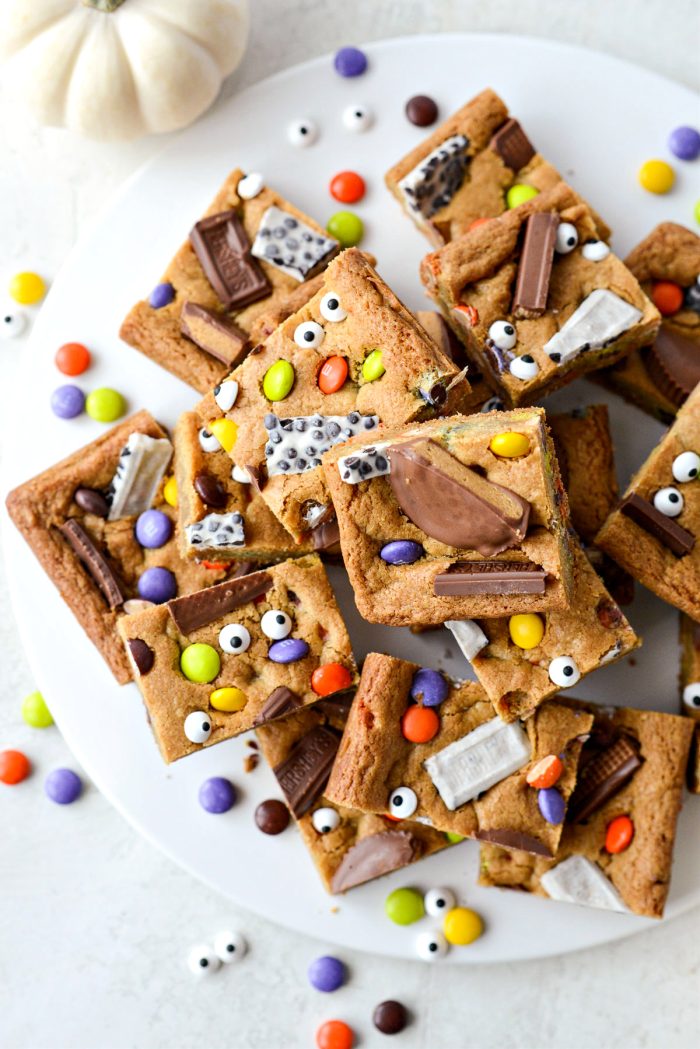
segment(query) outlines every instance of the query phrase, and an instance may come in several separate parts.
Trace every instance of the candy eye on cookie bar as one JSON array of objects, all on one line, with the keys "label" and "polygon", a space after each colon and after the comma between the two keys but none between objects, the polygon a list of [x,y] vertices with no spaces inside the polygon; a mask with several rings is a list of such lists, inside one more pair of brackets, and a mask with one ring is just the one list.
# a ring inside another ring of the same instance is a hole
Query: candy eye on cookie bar
[{"label": "candy eye on cookie bar", "polygon": [[250,646],[251,638],[249,631],[245,626],[237,623],[231,623],[222,628],[218,637],[220,647],[226,652],[236,655],[240,655],[247,651]]}]

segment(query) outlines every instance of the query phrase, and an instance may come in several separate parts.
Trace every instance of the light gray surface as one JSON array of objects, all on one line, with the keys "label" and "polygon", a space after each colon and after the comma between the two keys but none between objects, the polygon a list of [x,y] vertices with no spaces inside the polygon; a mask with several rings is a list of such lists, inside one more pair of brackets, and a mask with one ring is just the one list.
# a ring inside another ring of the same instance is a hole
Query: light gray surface
[{"label": "light gray surface", "polygon": [[[103,1047],[303,1047],[312,1045],[315,1028],[325,1017],[343,1017],[355,1027],[362,1048],[389,1044],[409,1049],[450,1049],[467,1046],[648,1046],[683,1049],[697,1042],[699,912],[608,947],[541,962],[461,971],[345,954],[352,974],[348,987],[331,997],[313,992],[306,983],[306,965],[324,946],[236,910],[181,872],[133,832],[94,789],[65,811],[44,800],[40,783],[48,767],[73,762],[55,729],[36,734],[19,719],[19,701],[31,688],[6,596],[0,602],[4,702],[0,709],[0,744],[22,747],[34,758],[38,774],[20,790],[0,792],[0,891],[0,1046]],[[697,87],[697,61],[689,42],[699,23],[695,0],[621,0],[488,2],[393,0],[252,0],[256,10],[250,48],[242,69],[225,87],[225,95],[290,64],[348,43],[411,32],[459,30],[497,30],[547,36],[604,49]],[[0,151],[0,222],[4,244],[0,284],[21,267],[55,273],[76,237],[126,176],[160,147],[157,139],[120,147],[104,147],[28,127],[2,93],[3,147]],[[243,930],[252,947],[244,964],[195,983],[183,965],[187,946],[227,925]],[[371,1028],[372,1006],[385,997],[401,998],[416,1013],[414,1025],[390,1043]],[[0,387],[3,398],[10,386],[17,343],[0,343]],[[39,423],[45,406],[33,406],[27,390],[27,426]],[[37,629],[52,629],[37,616]],[[21,433],[11,451],[21,450]],[[556,114],[566,135],[565,116]]]}]

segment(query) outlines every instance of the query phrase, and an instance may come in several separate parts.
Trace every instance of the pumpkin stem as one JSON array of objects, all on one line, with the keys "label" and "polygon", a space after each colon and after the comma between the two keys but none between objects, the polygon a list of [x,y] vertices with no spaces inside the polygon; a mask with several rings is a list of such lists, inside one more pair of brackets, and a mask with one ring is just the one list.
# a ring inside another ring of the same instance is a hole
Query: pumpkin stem
[{"label": "pumpkin stem", "polygon": [[106,13],[111,13],[118,9],[125,0],[83,0],[84,6],[92,7],[96,10]]}]

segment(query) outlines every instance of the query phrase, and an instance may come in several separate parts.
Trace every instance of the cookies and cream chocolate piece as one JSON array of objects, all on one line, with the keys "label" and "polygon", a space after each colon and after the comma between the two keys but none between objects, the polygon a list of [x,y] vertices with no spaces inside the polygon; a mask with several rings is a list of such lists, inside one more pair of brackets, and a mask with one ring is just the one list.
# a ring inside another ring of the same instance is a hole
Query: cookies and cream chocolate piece
[{"label": "cookies and cream chocolate piece", "polygon": [[638,323],[642,316],[642,311],[633,306],[610,290],[598,288],[589,294],[556,334],[544,344],[543,349],[549,358],[559,364],[564,364],[583,351],[594,350],[604,348],[620,335]]},{"label": "cookies and cream chocolate piece", "polygon": [[680,713],[691,718],[695,723],[695,728],[688,765],[687,785],[689,790],[696,794],[700,793],[700,624],[681,613],[680,620],[681,664],[680,679]]},{"label": "cookies and cream chocolate piece", "polygon": [[587,906],[629,913],[629,909],[625,904],[612,883],[598,866],[585,856],[574,855],[559,863],[554,865],[541,876],[540,885],[551,899]]},{"label": "cookies and cream chocolate piece", "polygon": [[252,255],[279,269],[283,273],[300,282],[313,276],[337,252],[337,242],[302,220],[297,215],[277,206],[271,206],[262,216],[251,250]]},{"label": "cookies and cream chocolate piece", "polygon": [[150,507],[172,455],[172,443],[166,438],[154,438],[144,433],[132,432],[121,452],[114,476],[105,493],[110,506],[108,520],[113,521],[139,514]]},{"label": "cookies and cream chocolate piece", "polygon": [[404,198],[407,209],[419,222],[430,218],[437,212],[448,205],[462,185],[469,162],[467,151],[469,147],[469,140],[463,135],[454,135],[445,140],[422,160],[419,164],[398,182],[398,188]]},{"label": "cookies and cream chocolate piece", "polygon": [[215,513],[209,513],[200,520],[185,527],[187,543],[194,548],[212,549],[219,552],[224,548],[238,548],[246,544],[243,514],[235,512],[221,514]]},{"label": "cookies and cream chocolate piece", "polygon": [[320,466],[322,455],[336,444],[342,443],[359,433],[365,433],[375,428],[378,422],[377,415],[364,416],[357,412],[351,412],[344,416],[325,416],[319,415],[288,418],[269,413],[265,416],[264,424],[268,434],[268,443],[265,449],[267,475],[302,473]]},{"label": "cookies and cream chocolate piece", "polygon": [[340,457],[337,462],[337,467],[343,482],[353,484],[376,477],[388,475],[391,469],[389,459],[387,454],[388,442],[377,442],[369,446],[355,449],[351,454]]},{"label": "cookies and cream chocolate piece", "polygon": [[465,658],[471,661],[478,652],[488,644],[488,639],[477,623],[472,620],[449,620],[445,622],[445,627],[450,630]]},{"label": "cookies and cream chocolate piece", "polygon": [[[372,653],[366,657],[360,681],[325,794],[334,804],[349,806],[371,813],[406,817],[431,827],[469,837],[500,841],[515,840],[538,855],[554,856],[558,844],[567,802],[574,787],[582,741],[592,726],[592,717],[552,703],[543,705],[527,722],[507,725],[497,718],[483,690],[474,682],[454,682],[437,672],[394,657]],[[550,789],[556,794],[543,799],[543,792],[527,784],[528,772],[549,753],[561,757],[561,774]]]}]

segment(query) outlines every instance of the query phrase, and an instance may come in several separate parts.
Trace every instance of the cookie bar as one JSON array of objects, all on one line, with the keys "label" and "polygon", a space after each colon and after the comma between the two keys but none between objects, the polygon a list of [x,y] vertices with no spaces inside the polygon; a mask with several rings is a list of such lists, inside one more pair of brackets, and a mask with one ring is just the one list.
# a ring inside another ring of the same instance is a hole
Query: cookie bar
[{"label": "cookie bar", "polygon": [[119,626],[163,759],[168,763],[316,701],[323,695],[352,686],[356,676],[349,638],[323,567],[315,554],[255,572],[122,619]]},{"label": "cookie bar", "polygon": [[121,325],[121,338],[203,394],[226,376],[260,338],[258,319],[266,321],[273,310],[283,309],[287,298],[294,295],[295,309],[315,291],[312,281],[338,251],[340,245],[315,222],[265,185],[258,174],[246,175],[238,168],[229,175],[202,219],[194,227],[187,242],[178,250],[149,299],[136,303]]},{"label": "cookie bar", "polygon": [[[592,724],[591,715],[552,703],[541,706],[527,722],[506,724],[496,717],[484,690],[475,682],[452,682],[440,673],[390,656],[372,653],[365,659],[360,682],[325,793],[334,803],[384,815],[413,819],[446,832],[520,848],[545,856],[556,854],[568,800],[574,788],[582,742]],[[538,779],[547,768],[546,780]]]},{"label": "cookie bar", "polygon": [[338,517],[343,556],[360,613],[370,621],[395,625],[432,625],[455,619],[498,616],[567,608],[572,597],[572,558],[567,531],[568,507],[543,409],[534,408],[440,419],[404,429],[380,429],[373,443],[361,436],[325,454],[324,467]]},{"label": "cookie bar", "polygon": [[681,691],[681,712],[695,721],[695,729],[689,758],[687,783],[689,790],[696,794],[700,793],[700,624],[681,613],[680,620],[681,665],[680,683]]},{"label": "cookie bar", "polygon": [[664,600],[685,612],[693,619],[700,620],[700,548],[696,541],[700,528],[700,384],[679,411],[674,423],[632,479],[619,506],[606,521],[596,539],[596,544],[636,579]]},{"label": "cookie bar", "polygon": [[582,751],[577,786],[570,800],[566,822],[555,861],[489,845],[481,849],[480,884],[521,889],[557,900],[661,918],[669,889],[674,838],[692,729],[689,718],[624,708],[607,708],[577,702],[575,708],[595,715],[594,731]]},{"label": "cookie bar", "polygon": [[206,422],[224,415],[239,428],[230,452],[238,467],[249,469],[273,513],[296,539],[302,539],[319,526],[324,530],[313,542],[323,548],[331,537],[328,527],[333,512],[321,465],[322,453],[357,433],[372,434],[381,420],[393,426],[461,410],[470,396],[470,387],[462,372],[447,358],[389,289],[360,251],[350,248],[333,261],[324,274],[322,288],[301,310],[287,319],[228,377],[236,386],[236,400],[226,409],[216,393],[208,395],[197,409]]},{"label": "cookie bar", "polygon": [[[479,219],[498,216],[513,204],[508,201],[508,191],[515,186],[544,191],[557,184],[562,177],[534,148],[517,120],[510,117],[506,105],[493,90],[487,89],[463,106],[393,167],[385,176],[387,186],[409,216],[437,248],[463,234]],[[596,216],[600,236],[607,240],[611,234],[606,225]]]},{"label": "cookie bar", "polygon": [[[215,562],[244,559],[266,564],[311,552],[313,548],[310,542],[297,543],[276,519],[252,483],[248,472],[235,466],[214,435],[204,429],[196,412],[186,412],[180,416],[174,434],[179,526],[182,555],[187,559],[210,560]],[[224,382],[220,388],[220,397],[226,396],[228,383]]]},{"label": "cookie bar", "polygon": [[424,259],[420,269],[423,283],[477,366],[508,407],[532,403],[580,375],[613,363],[632,350],[653,341],[661,316],[640,287],[636,279],[600,238],[590,211],[564,182],[489,222],[475,228]]},{"label": "cookie bar", "polygon": [[471,391],[464,401],[462,409],[465,413],[484,410],[489,411],[503,408],[502,404],[484,380],[483,376],[468,359],[464,348],[438,311],[437,310],[416,311],[415,315],[420,324],[448,358],[461,370],[466,368]]},{"label": "cookie bar", "polygon": [[596,374],[594,379],[664,422],[671,423],[681,405],[700,380],[700,236],[678,224],[666,222],[659,225],[639,244],[635,247],[625,261],[647,295],[658,301],[663,317],[662,325],[655,341],[646,348],[634,351],[612,368]]},{"label": "cookie bar", "polygon": [[227,572],[182,561],[179,554],[175,525],[176,510],[164,498],[163,479],[172,457],[172,445],[164,429],[144,410],[111,428],[98,439],[11,492],[6,500],[9,514],[63,598],[120,683],[128,682],[133,675],[115,627],[119,619],[149,602],[143,598],[161,599],[198,590],[222,580]]},{"label": "cookie bar", "polygon": [[426,825],[405,820],[389,821],[378,815],[336,805],[323,794],[346,721],[352,697],[320,701],[312,706],[262,727],[257,733],[264,756],[274,770],[305,844],[329,893],[340,893],[405,866],[446,847],[449,843],[445,834]]},{"label": "cookie bar", "polygon": [[574,585],[573,598],[570,609],[499,619],[449,621],[446,625],[452,632],[500,717],[507,721],[527,717],[543,702],[564,688],[573,687],[585,675],[605,665],[615,662],[640,645],[640,640],[594,570],[582,549],[574,539]]}]

